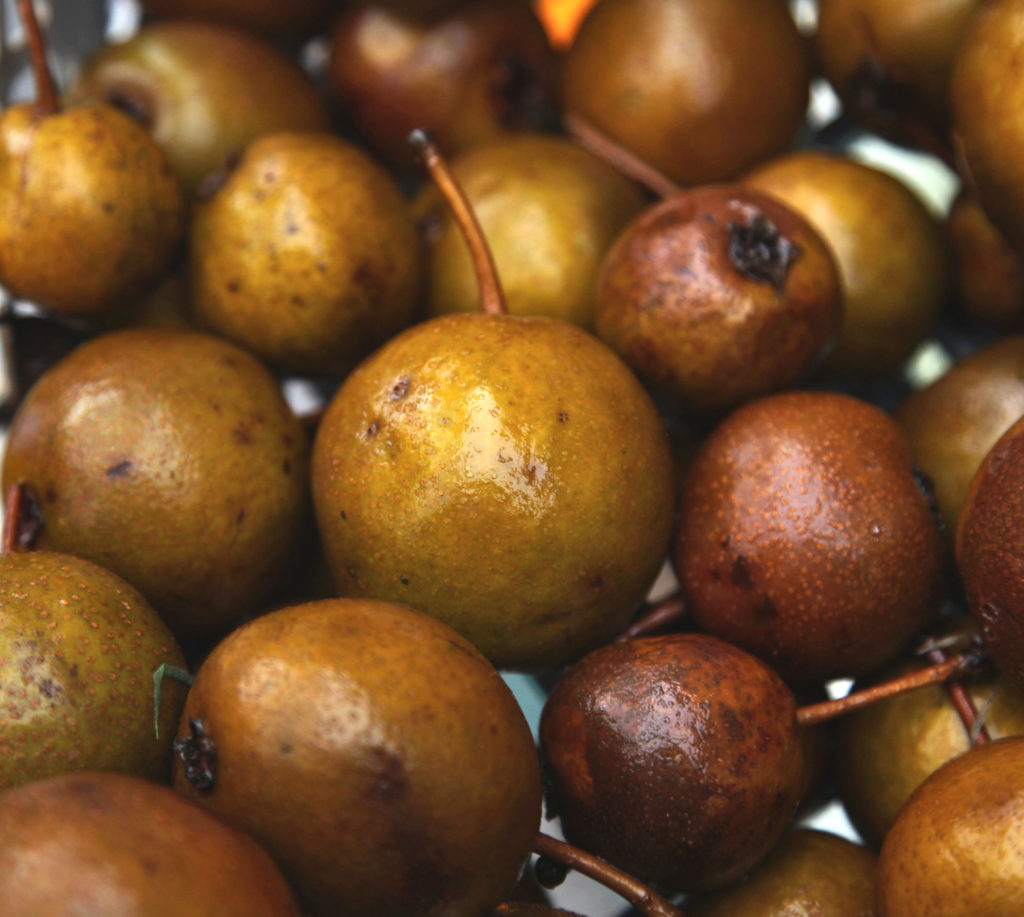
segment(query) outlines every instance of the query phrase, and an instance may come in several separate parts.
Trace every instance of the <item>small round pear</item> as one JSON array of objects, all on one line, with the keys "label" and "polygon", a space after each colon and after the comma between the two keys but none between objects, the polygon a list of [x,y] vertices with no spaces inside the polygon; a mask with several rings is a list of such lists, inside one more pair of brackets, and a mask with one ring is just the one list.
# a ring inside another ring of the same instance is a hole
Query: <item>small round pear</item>
[{"label": "small round pear", "polygon": [[308,438],[269,371],[247,352],[225,341],[194,331],[138,328],[109,332],[86,342],[46,372],[23,400],[11,424],[3,466],[4,489],[18,482],[28,485],[38,499],[45,526],[38,546],[86,557],[120,575],[145,594],[177,636],[216,633],[269,599],[290,572],[308,525]]},{"label": "small round pear", "polygon": [[41,780],[0,793],[0,897],[5,917],[75,917],[86,914],[126,917],[174,917],[184,910],[194,917],[299,917],[300,912],[289,886],[271,857],[251,837],[227,825],[171,789],[141,778],[98,772],[84,772]]},{"label": "small round pear", "polygon": [[170,776],[171,741],[184,701],[184,687],[168,679],[161,692],[157,731],[154,727],[153,672],[163,665],[185,669],[185,658],[170,631],[138,590],[108,570],[75,556],[45,551],[8,552],[0,555],[0,668],[4,678],[0,693],[0,789],[71,771],[91,770],[114,771],[165,781]]},{"label": "small round pear", "polygon": [[532,734],[514,696],[490,662],[445,624],[403,605],[369,600],[330,599],[283,608],[238,627],[215,648],[200,669],[188,695],[178,735],[174,785],[180,791],[260,840],[280,863],[307,912],[318,917],[410,917],[427,913],[472,917],[487,913],[510,894],[533,846],[541,816],[540,769]]},{"label": "small round pear", "polygon": [[877,878],[877,917],[1003,917],[1024,912],[1024,736],[1012,736],[978,746],[948,762],[920,786],[901,811],[885,839],[879,856]]}]

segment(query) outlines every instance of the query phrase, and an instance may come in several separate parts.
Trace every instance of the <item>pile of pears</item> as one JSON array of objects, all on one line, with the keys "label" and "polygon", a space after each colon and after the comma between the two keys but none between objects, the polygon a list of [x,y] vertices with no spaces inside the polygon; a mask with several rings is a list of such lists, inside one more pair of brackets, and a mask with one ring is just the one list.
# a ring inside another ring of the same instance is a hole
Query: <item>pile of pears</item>
[{"label": "pile of pears", "polygon": [[[138,0],[133,34],[95,49],[54,80],[45,27],[25,0],[17,4],[27,60],[23,96],[0,112],[0,280],[4,293],[4,528],[0,550],[0,897],[5,915],[378,915],[607,914],[558,887],[570,867],[604,884],[645,915],[897,917],[1024,914],[1024,188],[1017,163],[1024,1],[783,0],[305,0],[293,3]],[[535,687],[546,700],[533,711],[511,685]]]}]

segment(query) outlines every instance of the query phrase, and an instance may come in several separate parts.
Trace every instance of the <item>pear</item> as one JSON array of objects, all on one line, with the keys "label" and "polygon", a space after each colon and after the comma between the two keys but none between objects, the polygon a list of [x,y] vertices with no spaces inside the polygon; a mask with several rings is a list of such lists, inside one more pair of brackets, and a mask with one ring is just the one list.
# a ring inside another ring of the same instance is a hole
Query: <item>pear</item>
[{"label": "pear", "polygon": [[1003,917],[1024,912],[1024,736],[1013,736],[975,747],[948,762],[923,783],[904,806],[885,839],[877,862],[877,917],[969,917]]},{"label": "pear", "polygon": [[[591,328],[594,308],[594,287],[601,259],[627,221],[638,214],[647,201],[642,192],[605,163],[567,139],[532,132],[474,146],[453,159],[451,167],[471,203],[492,248],[511,315],[549,315]],[[426,308],[431,316],[454,311],[474,311],[480,306],[477,282],[469,253],[455,220],[449,215],[440,195],[429,184],[417,198],[416,210],[428,244]]]},{"label": "pear", "polygon": [[7,108],[0,117],[0,279],[12,294],[63,314],[92,315],[115,309],[151,286],[168,266],[185,227],[182,190],[167,161],[145,129],[127,115],[107,104],[87,103],[46,114],[30,102]]},{"label": "pear", "polygon": [[170,742],[186,695],[182,685],[167,680],[160,698],[157,735],[154,731],[152,672],[163,665],[185,668],[185,659],[172,634],[143,596],[124,580],[94,563],[69,555],[40,551],[0,554],[0,680],[3,686],[3,705],[0,720],[0,788],[72,771],[91,770],[116,771],[166,781],[170,774]]},{"label": "pear", "polygon": [[197,205],[191,226],[189,271],[193,317],[202,326],[245,347],[276,367],[309,375],[342,376],[364,355],[411,322],[419,293],[421,258],[410,206],[393,178],[376,161],[352,144],[324,131],[270,133],[254,141],[226,173],[220,186]]},{"label": "pear", "polygon": [[511,892],[533,846],[541,816],[540,770],[531,731],[511,691],[486,659],[449,627],[408,607],[380,601],[331,599],[280,609],[243,625],[223,640],[203,663],[189,692],[176,743],[175,788],[260,840],[280,863],[308,912],[316,916],[395,917],[432,913],[471,917],[487,913]]},{"label": "pear", "polygon": [[[177,20],[147,24],[123,42],[105,45],[83,61],[70,97],[105,101],[133,115],[165,153],[186,194],[191,198],[206,175],[219,169],[227,158],[264,133],[283,130],[323,130],[329,125],[327,111],[310,78],[289,57],[265,39],[239,28],[212,22]],[[298,4],[287,4],[288,11]]]},{"label": "pear", "polygon": [[623,362],[587,331],[557,318],[509,316],[489,248],[469,203],[435,146],[419,131],[413,138],[466,234],[479,280],[482,312],[445,315],[406,329],[369,357],[343,383],[328,406],[314,441],[312,480],[314,504],[328,567],[340,594],[404,601],[452,625],[500,667],[542,669],[564,663],[618,634],[635,612],[663,563],[672,524],[673,468],[667,433],[649,396]]},{"label": "pear", "polygon": [[96,336],[51,368],[29,392],[12,421],[3,466],[4,487],[23,481],[39,499],[45,527],[38,546],[83,556],[107,567],[137,587],[163,616],[177,636],[216,633],[272,597],[288,576],[308,528],[308,442],[306,433],[286,403],[275,379],[254,357],[227,342],[195,332],[170,329],[127,329]]},{"label": "pear", "polygon": [[247,835],[224,824],[170,789],[143,779],[116,774],[88,772],[45,779],[0,793],[0,893],[5,917],[71,917],[88,914],[122,917],[174,917],[185,907],[193,917],[298,917],[300,913],[288,885],[269,855]]}]

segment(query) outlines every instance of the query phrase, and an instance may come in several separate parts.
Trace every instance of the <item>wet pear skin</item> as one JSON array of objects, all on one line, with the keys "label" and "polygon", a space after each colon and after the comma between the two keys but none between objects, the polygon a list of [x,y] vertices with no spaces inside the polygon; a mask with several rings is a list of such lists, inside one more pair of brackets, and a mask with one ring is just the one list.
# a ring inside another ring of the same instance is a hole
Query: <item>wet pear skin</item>
[{"label": "wet pear skin", "polygon": [[179,740],[191,735],[190,719],[198,720],[215,749],[214,785],[206,791],[187,781],[181,759],[175,761],[174,787],[258,838],[278,860],[310,914],[391,917],[433,914],[468,917],[486,913],[510,893],[533,844],[541,813],[540,770],[532,734],[512,692],[485,658],[447,625],[407,607],[372,600],[330,599],[288,607],[260,617],[231,633],[206,659],[190,691],[178,731]]},{"label": "wet pear skin", "polygon": [[31,390],[12,420],[3,467],[3,488],[23,480],[38,498],[45,526],[38,546],[84,556],[111,569],[137,587],[162,615],[177,636],[216,632],[269,598],[287,575],[308,529],[309,438],[283,398],[275,378],[253,357],[234,345],[208,335],[171,329],[126,329],[95,337],[50,369]]},{"label": "wet pear skin", "polygon": [[360,366],[346,381],[325,414],[313,448],[313,495],[325,554],[339,593],[400,600],[446,621],[474,643],[499,667],[538,669],[560,664],[613,637],[633,615],[663,562],[672,523],[673,483],[667,434],[648,396],[622,362],[594,337],[572,325],[554,319],[458,314],[436,319],[405,331]]},{"label": "wet pear skin", "polygon": [[184,686],[168,680],[160,696],[160,737],[154,733],[152,672],[162,664],[185,668],[185,659],[173,636],[144,597],[124,580],[93,563],[72,556],[45,551],[0,554],[0,789],[61,773],[91,769],[126,773],[166,781],[170,774],[170,743],[185,697]]}]

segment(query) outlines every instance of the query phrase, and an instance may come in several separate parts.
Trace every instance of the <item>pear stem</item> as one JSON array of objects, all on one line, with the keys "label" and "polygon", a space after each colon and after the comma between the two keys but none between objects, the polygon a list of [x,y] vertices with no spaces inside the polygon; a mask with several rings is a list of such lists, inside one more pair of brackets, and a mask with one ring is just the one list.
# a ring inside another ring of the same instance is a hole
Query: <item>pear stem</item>
[{"label": "pear stem", "polygon": [[481,310],[484,314],[497,315],[509,314],[491,250],[469,201],[437,147],[423,130],[413,130],[408,137],[408,142],[420,155],[426,168],[452,211],[470,250],[481,298]]},{"label": "pear stem", "polygon": [[18,11],[25,31],[36,88],[36,107],[42,114],[55,114],[59,109],[58,96],[53,76],[47,61],[46,44],[32,0],[18,0]]},{"label": "pear stem", "polygon": [[800,725],[814,725],[888,698],[896,696],[924,686],[941,683],[974,670],[979,666],[983,655],[976,649],[969,648],[940,663],[934,663],[927,668],[896,678],[882,684],[851,693],[844,697],[802,707],[797,710],[797,720]]},{"label": "pear stem", "polygon": [[656,602],[643,606],[639,613],[621,634],[616,638],[616,642],[624,642],[658,632],[684,619],[686,615],[686,604],[678,591]]},{"label": "pear stem", "polygon": [[540,855],[562,863],[593,879],[621,896],[647,917],[685,917],[683,911],[645,884],[603,860],[572,845],[539,832],[534,842],[534,852]]},{"label": "pear stem", "polygon": [[638,183],[659,198],[667,198],[681,191],[682,187],[635,154],[605,134],[584,118],[571,112],[566,112],[563,117],[563,127],[572,138],[583,148],[608,164],[625,177]]},{"label": "pear stem", "polygon": [[[961,682],[953,680],[946,683],[946,689],[951,702],[961,719],[973,745],[985,744],[992,739],[969,693]],[[943,649],[937,647],[927,653],[928,660],[934,664],[945,662],[947,657]]]}]

